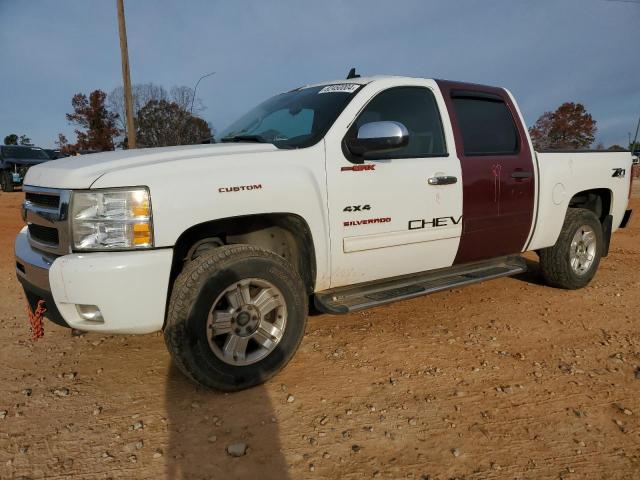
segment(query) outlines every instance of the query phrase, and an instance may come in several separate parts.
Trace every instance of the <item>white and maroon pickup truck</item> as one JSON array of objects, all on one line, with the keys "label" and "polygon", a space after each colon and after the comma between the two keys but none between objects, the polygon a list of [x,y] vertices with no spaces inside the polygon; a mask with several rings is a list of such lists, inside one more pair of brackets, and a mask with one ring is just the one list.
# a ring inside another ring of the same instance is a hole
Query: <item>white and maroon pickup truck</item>
[{"label": "white and maroon pickup truck", "polygon": [[29,169],[25,182],[24,227],[16,239],[17,274],[32,307],[44,299],[50,320],[81,330],[108,333],[145,333],[163,330],[168,349],[179,368],[195,382],[221,390],[236,390],[262,383],[289,362],[304,335],[310,300],[321,313],[341,314],[493,278],[516,274],[526,269],[521,252],[537,251],[544,277],[550,285],[572,289],[587,286],[608,250],[611,234],[628,223],[632,157],[629,152],[535,152],[513,96],[503,88],[428,79],[380,76],[345,80],[301,87],[271,98],[247,113],[224,132],[219,144],[118,151],[57,160]]}]

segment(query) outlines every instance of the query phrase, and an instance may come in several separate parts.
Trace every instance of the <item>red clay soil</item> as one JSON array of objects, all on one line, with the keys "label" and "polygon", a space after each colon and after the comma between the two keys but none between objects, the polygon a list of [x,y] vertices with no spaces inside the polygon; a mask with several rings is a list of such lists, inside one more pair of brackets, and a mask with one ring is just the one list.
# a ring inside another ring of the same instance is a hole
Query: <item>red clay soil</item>
[{"label": "red clay soil", "polygon": [[[425,479],[528,479],[556,478],[640,479],[640,334],[638,328],[640,297],[640,215],[624,230],[614,235],[610,252],[590,286],[578,291],[556,290],[543,285],[534,254],[528,255],[532,269],[519,277],[496,280],[346,316],[312,316],[301,348],[287,368],[264,386],[235,394],[221,394],[196,388],[172,367],[161,334],[139,336],[71,335],[70,331],[46,322],[44,339],[30,341],[24,299],[14,274],[13,239],[22,224],[18,210],[23,194],[1,194],[0,199],[0,380],[0,478],[103,479],[195,479],[402,478]],[[249,445],[245,455],[237,458],[226,453],[228,445],[240,442]],[[640,199],[631,202],[639,215]]]}]

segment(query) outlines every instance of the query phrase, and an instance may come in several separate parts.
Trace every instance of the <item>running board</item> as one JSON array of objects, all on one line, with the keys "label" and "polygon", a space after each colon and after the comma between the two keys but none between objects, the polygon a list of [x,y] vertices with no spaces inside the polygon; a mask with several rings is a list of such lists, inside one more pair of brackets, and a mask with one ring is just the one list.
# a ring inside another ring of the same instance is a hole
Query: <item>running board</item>
[{"label": "running board", "polygon": [[521,256],[509,256],[487,261],[477,262],[399,277],[326,290],[315,294],[314,301],[316,308],[324,313],[337,314],[344,314],[394,302],[475,283],[486,280],[513,275],[526,271],[526,262]]}]

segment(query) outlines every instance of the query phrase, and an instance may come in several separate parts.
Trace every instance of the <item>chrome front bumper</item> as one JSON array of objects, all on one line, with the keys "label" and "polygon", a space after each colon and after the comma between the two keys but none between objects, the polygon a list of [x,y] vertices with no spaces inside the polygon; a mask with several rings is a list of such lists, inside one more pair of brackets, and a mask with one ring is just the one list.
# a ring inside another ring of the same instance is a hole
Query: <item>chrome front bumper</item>
[{"label": "chrome front bumper", "polygon": [[33,249],[29,242],[27,227],[25,226],[18,235],[15,242],[16,272],[18,278],[21,282],[25,281],[42,290],[50,292],[49,277],[49,269],[56,257]]},{"label": "chrome front bumper", "polygon": [[56,257],[33,249],[29,241],[26,225],[18,235],[15,242],[16,274],[17,278],[23,287],[28,303],[32,310],[35,310],[39,300],[45,300],[47,310],[45,316],[54,322],[62,326],[69,326],[64,319],[58,310],[52,295],[49,279],[49,270]]}]

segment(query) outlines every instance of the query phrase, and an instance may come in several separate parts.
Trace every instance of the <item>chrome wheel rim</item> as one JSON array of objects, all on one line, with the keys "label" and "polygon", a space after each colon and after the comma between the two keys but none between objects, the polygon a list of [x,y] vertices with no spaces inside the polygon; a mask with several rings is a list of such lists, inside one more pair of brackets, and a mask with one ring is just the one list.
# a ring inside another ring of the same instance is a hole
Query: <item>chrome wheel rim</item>
[{"label": "chrome wheel rim", "polygon": [[575,233],[571,243],[570,252],[570,264],[573,271],[579,275],[583,275],[587,273],[592,266],[595,259],[597,243],[594,229],[587,225],[583,225]]},{"label": "chrome wheel rim", "polygon": [[230,365],[245,366],[262,360],[273,351],[281,340],[286,327],[287,315],[286,305],[281,291],[271,283],[263,279],[249,278],[234,283],[226,288],[218,297],[213,304],[208,315],[206,327],[209,346],[217,358]]}]

